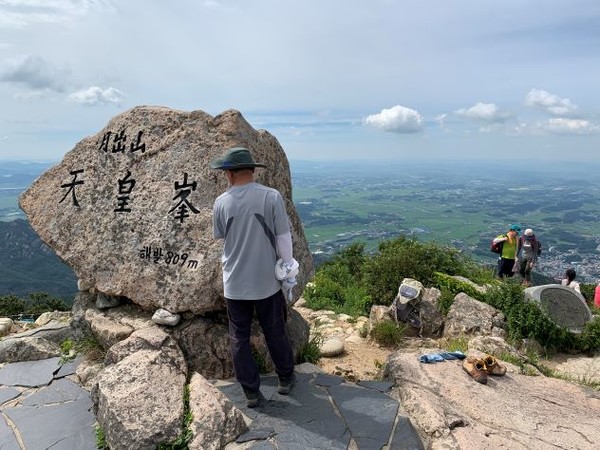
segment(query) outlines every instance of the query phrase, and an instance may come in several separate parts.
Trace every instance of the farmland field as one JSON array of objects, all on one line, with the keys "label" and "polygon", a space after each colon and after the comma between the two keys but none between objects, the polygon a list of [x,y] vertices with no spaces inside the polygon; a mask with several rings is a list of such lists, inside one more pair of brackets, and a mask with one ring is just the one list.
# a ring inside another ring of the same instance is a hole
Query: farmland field
[{"label": "farmland field", "polygon": [[594,181],[594,167],[563,166],[532,169],[470,164],[411,164],[399,165],[302,163],[293,165],[294,202],[301,217],[311,249],[314,253],[332,253],[351,242],[364,242],[367,249],[374,249],[381,240],[392,238],[401,234],[454,246],[484,261],[492,262],[496,258],[489,250],[490,239],[507,230],[510,223],[520,223],[524,228],[533,228],[545,249],[538,268],[550,276],[560,276],[568,265],[577,267],[582,278],[593,279],[600,276],[598,249],[600,242],[600,181]]}]

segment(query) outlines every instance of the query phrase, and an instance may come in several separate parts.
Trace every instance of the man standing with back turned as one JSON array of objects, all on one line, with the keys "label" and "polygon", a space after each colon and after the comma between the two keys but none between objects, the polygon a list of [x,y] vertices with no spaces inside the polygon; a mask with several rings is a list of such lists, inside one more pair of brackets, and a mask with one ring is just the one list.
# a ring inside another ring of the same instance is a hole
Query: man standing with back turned
[{"label": "man standing with back turned", "polygon": [[258,369],[251,353],[250,340],[251,324],[255,310],[279,379],[278,393],[287,396],[295,382],[293,352],[285,330],[287,307],[280,280],[285,288],[291,290],[294,284],[298,265],[292,256],[292,243],[289,220],[281,194],[276,190],[254,182],[254,171],[256,167],[267,167],[260,163],[255,163],[249,151],[241,147],[234,147],[224,153],[222,157],[211,162],[211,168],[223,170],[231,187],[216,199],[213,208],[213,234],[216,239],[224,239],[222,261],[224,292],[228,310],[230,344],[236,377],[243,389],[249,407],[257,407],[263,399],[260,389],[260,378]]}]

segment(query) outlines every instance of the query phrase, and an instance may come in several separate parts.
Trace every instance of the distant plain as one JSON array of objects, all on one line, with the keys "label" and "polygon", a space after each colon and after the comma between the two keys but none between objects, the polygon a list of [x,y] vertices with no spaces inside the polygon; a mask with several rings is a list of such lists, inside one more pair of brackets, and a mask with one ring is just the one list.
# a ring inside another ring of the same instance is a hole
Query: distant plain
[{"label": "distant plain", "polygon": [[[374,250],[379,242],[402,234],[424,240],[452,245],[484,262],[492,263],[495,257],[489,250],[489,240],[505,231],[511,223],[520,223],[523,228],[532,228],[543,244],[544,250],[538,269],[548,276],[559,277],[567,267],[575,266],[582,280],[593,281],[600,277],[600,184],[598,164],[552,164],[535,161],[511,164],[469,161],[418,162],[412,161],[367,163],[358,161],[334,162],[290,161],[294,202],[302,220],[306,236],[311,249],[320,259],[353,242],[364,242],[367,250]],[[0,221],[26,217],[18,207],[18,196],[53,162],[0,161]]]}]

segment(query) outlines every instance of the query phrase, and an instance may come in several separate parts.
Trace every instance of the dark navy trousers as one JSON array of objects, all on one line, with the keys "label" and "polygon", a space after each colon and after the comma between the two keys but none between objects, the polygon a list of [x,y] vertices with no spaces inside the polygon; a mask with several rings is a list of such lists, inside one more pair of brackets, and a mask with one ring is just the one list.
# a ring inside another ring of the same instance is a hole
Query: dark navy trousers
[{"label": "dark navy trousers", "polygon": [[272,296],[261,300],[240,300],[226,299],[228,312],[230,345],[236,377],[243,388],[256,392],[260,386],[260,374],[251,352],[250,337],[252,320],[255,310],[260,325],[262,329],[270,355],[275,367],[276,372],[280,378],[289,378],[294,372],[294,360],[293,351],[285,330],[285,323],[287,319],[287,305],[281,290]]}]

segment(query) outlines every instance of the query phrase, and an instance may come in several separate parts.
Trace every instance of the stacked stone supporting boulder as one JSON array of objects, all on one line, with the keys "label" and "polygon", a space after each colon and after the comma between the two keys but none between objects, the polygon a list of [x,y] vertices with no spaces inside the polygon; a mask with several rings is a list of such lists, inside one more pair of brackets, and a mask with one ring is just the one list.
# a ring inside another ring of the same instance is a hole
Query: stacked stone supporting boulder
[{"label": "stacked stone supporting boulder", "polygon": [[[158,443],[173,441],[181,430],[184,412],[184,388],[191,378],[191,403],[210,398],[217,412],[192,426],[196,448],[206,448],[211,433],[206,424],[229,430],[221,439],[220,446],[244,430],[238,416],[204,379],[232,378],[221,270],[221,243],[212,238],[212,206],[216,197],[229,187],[223,173],[209,169],[209,162],[232,146],[248,147],[256,160],[266,164],[268,169],[256,169],[256,181],[281,191],[291,222],[294,256],[301,264],[293,299],[297,299],[313,273],[312,259],[298,215],[293,204],[290,171],[285,153],[275,138],[264,130],[255,130],[234,109],[213,117],[201,111],[184,112],[162,107],[136,107],[113,118],[100,132],[79,142],[60,163],[43,174],[20,198],[20,204],[36,233],[77,273],[80,292],[73,307],[72,336],[76,339],[92,336],[107,352],[102,368],[84,363],[78,373],[83,384],[92,388],[98,419],[112,448],[155,448]],[[297,313],[291,310],[287,328],[296,355],[309,339],[308,323]],[[265,370],[273,369],[260,329],[254,326],[251,343]],[[38,357],[57,355],[57,347],[37,347]]]}]

